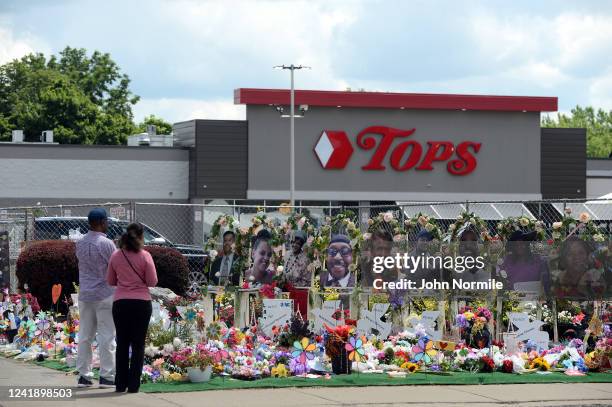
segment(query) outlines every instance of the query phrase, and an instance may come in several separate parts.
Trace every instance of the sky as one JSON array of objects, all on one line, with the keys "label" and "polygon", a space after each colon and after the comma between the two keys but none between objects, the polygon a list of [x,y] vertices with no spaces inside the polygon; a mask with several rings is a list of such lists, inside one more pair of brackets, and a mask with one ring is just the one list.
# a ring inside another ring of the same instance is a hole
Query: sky
[{"label": "sky", "polygon": [[612,110],[612,1],[376,1],[305,1],[103,0],[0,0],[0,64],[31,52],[56,53],[68,46],[108,52],[132,81],[131,90],[142,98],[134,108],[135,120],[154,114],[172,122],[194,119],[245,119],[245,108],[233,104],[233,89],[241,87],[266,88],[288,88],[289,72],[272,69],[274,65],[295,63],[313,67],[296,73],[296,88],[332,90],[359,89],[394,92],[489,94],[559,97],[559,110],[566,113],[577,104]]}]

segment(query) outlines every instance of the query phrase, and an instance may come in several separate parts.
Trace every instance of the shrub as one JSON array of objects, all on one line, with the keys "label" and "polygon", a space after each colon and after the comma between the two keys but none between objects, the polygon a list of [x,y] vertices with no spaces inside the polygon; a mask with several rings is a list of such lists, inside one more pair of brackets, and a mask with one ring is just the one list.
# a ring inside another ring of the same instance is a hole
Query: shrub
[{"label": "shrub", "polygon": [[160,246],[146,246],[145,248],[151,255],[154,261],[156,267],[158,279],[158,286],[171,289],[176,295],[185,295],[188,287],[188,283],[189,267],[186,259],[181,253],[174,249]]},{"label": "shrub", "polygon": [[[75,252],[75,242],[67,240],[50,240],[29,243],[21,252],[17,261],[16,275],[19,281],[18,285],[21,290],[25,289],[26,283],[29,291],[37,298],[42,309],[47,310],[53,308],[51,294],[52,286],[58,283],[62,285],[62,293],[59,306],[60,312],[67,312],[63,299],[74,292],[73,282],[78,284],[78,262]],[[171,289],[178,295],[184,295],[188,286],[188,263],[181,253],[173,249],[156,246],[148,246],[144,248],[152,255],[158,274],[158,286]]]},{"label": "shrub", "polygon": [[47,310],[52,308],[52,285],[57,284],[62,284],[62,294],[58,302],[61,311],[65,312],[66,308],[63,300],[75,291],[72,283],[78,281],[78,261],[75,254],[75,243],[67,240],[52,240],[50,241],[41,241],[29,243],[21,252],[17,261],[16,276],[17,274],[20,289],[23,290],[26,283],[29,291],[37,298],[42,309]]}]

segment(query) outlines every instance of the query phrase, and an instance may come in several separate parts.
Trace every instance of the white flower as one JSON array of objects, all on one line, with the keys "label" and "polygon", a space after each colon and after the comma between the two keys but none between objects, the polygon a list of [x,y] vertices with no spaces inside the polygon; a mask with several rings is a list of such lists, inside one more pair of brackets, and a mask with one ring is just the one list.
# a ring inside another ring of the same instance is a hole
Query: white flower
[{"label": "white flower", "polygon": [[552,233],[552,238],[554,239],[558,239],[562,236],[561,235],[560,233],[555,231],[555,232]]},{"label": "white flower", "polygon": [[209,254],[211,261],[215,261],[214,260],[217,256],[218,255],[218,251],[216,250],[213,250],[209,251]]},{"label": "white flower", "polygon": [[400,234],[398,234],[394,236],[393,239],[394,242],[398,242],[401,241],[402,237]]},{"label": "white flower", "polygon": [[597,234],[593,235],[593,240],[596,242],[604,242],[605,239],[603,235],[601,234]]},{"label": "white flower", "polygon": [[180,338],[176,337],[175,337],[173,341],[173,345],[176,349],[180,349],[182,346],[182,342]]},{"label": "white flower", "polygon": [[250,275],[249,277],[249,281],[253,282],[254,280],[255,282],[255,278],[254,275]]},{"label": "white flower", "polygon": [[554,222],[552,225],[553,229],[560,229],[562,226],[563,225],[562,222]]},{"label": "white flower", "polygon": [[364,233],[363,235],[363,239],[365,240],[369,240],[371,238],[372,234],[370,233]]},{"label": "white flower", "polygon": [[507,272],[504,270],[500,270],[499,272],[500,276],[504,278],[504,279],[507,278]]},{"label": "white flower", "polygon": [[164,356],[168,356],[172,354],[175,350],[173,345],[171,344],[166,344],[163,346],[162,353]]},{"label": "white flower", "polygon": [[449,231],[451,231],[455,230],[456,226],[454,223],[449,226]]},{"label": "white flower", "polygon": [[390,211],[383,213],[383,220],[388,223],[392,221],[393,219],[393,213]]},{"label": "white flower", "polygon": [[282,273],[284,271],[284,267],[282,265],[278,265],[280,266],[277,266],[276,270],[278,273]]},{"label": "white flower", "polygon": [[519,220],[520,225],[523,227],[525,227],[529,225],[529,219],[525,218],[526,217],[521,217]]},{"label": "white flower", "polygon": [[370,218],[369,218],[367,222],[369,224],[367,225],[372,225],[374,222],[374,220]]},{"label": "white flower", "polygon": [[304,217],[302,217],[298,220],[297,225],[300,230],[304,225],[306,221],[306,218]]},{"label": "white flower", "polygon": [[579,215],[579,219],[581,223],[587,223],[590,219],[590,215],[588,214],[589,213],[583,212]]},{"label": "white flower", "polygon": [[425,225],[425,229],[429,232],[432,232],[430,231],[434,230],[434,225],[430,223],[428,223]]},{"label": "white flower", "polygon": [[216,272],[215,275],[216,277],[220,277],[220,272]]},{"label": "white flower", "polygon": [[154,346],[150,345],[145,348],[145,352],[146,356],[150,357],[154,357],[157,353],[158,351]]}]

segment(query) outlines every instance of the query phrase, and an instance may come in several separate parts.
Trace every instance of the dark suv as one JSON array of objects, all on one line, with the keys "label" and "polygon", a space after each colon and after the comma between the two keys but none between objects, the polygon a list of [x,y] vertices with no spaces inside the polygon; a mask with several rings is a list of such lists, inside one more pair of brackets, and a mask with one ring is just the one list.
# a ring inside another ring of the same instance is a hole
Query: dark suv
[{"label": "dark suv", "polygon": [[[68,239],[71,235],[77,231],[81,234],[87,233],[88,229],[88,221],[86,217],[40,217],[35,219],[34,226],[33,240],[53,240]],[[194,245],[175,244],[153,229],[143,223],[145,245],[156,245],[173,248],[185,256],[188,262],[190,272],[203,272],[205,263],[208,256],[201,247]],[[108,218],[108,227],[107,236],[116,243],[126,229],[129,223],[115,218]]]}]

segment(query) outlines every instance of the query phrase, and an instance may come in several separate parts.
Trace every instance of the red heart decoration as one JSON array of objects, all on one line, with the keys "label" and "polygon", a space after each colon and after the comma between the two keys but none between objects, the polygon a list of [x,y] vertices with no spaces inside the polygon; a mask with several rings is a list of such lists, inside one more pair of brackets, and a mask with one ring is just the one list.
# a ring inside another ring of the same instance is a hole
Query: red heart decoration
[{"label": "red heart decoration", "polygon": [[62,289],[62,285],[60,284],[56,284],[52,286],[52,300],[53,304],[56,304],[61,294]]}]

